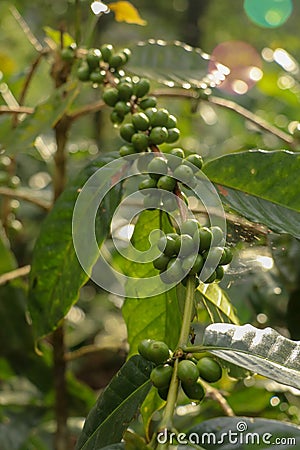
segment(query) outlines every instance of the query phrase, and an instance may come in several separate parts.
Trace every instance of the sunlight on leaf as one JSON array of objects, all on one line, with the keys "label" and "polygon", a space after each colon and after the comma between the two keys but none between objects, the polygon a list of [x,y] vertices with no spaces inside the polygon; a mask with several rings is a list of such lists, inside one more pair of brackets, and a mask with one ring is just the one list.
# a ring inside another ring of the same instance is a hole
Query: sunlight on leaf
[{"label": "sunlight on leaf", "polygon": [[108,6],[115,14],[115,18],[117,22],[123,22],[135,24],[139,25],[144,26],[148,23],[147,22],[141,18],[138,11],[130,2],[126,1],[118,1],[113,3],[109,3]]},{"label": "sunlight on leaf", "polygon": [[[57,45],[60,45],[61,39],[61,32],[58,30],[56,30],[48,26],[45,26],[44,29],[45,34]],[[75,42],[74,38],[68,33],[64,32],[63,35],[64,48],[65,47],[67,47],[71,45]]]}]

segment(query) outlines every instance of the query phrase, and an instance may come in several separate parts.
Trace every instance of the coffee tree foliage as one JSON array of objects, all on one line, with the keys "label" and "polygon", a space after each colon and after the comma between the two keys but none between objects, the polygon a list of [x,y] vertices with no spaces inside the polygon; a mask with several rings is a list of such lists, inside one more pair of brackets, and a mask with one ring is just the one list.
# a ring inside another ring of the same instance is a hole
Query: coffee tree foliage
[{"label": "coffee tree foliage", "polygon": [[[154,1],[151,7],[142,1],[138,11],[130,2],[92,3],[103,11],[93,15],[90,3],[77,1],[43,3],[27,8],[20,2],[1,4],[1,23],[7,46],[1,42],[0,171],[1,226],[0,231],[1,402],[0,447],[5,450],[50,449],[113,449],[222,448],[222,443],[232,444],[230,431],[239,435],[235,448],[244,448],[243,436],[257,439],[251,448],[261,448],[275,442],[291,449],[299,446],[299,391],[300,385],[299,342],[299,191],[298,62],[284,50],[285,59],[295,64],[293,71],[266,56],[262,79],[251,91],[238,97],[220,90],[231,69],[217,63],[213,74],[209,67],[213,59],[205,52],[178,39],[186,37],[187,18],[180,15],[181,7]],[[188,1],[189,12],[201,14],[203,44],[212,45],[211,24],[223,27],[223,4],[212,2],[200,11]],[[248,23],[249,42],[269,55],[284,42],[274,42],[274,31],[258,38],[257,27]],[[229,23],[234,24],[242,10],[233,5]],[[291,53],[299,51],[293,39],[287,39]],[[233,27],[232,38],[246,39]],[[100,259],[105,256],[114,273]],[[208,432],[211,440],[200,440]]]}]

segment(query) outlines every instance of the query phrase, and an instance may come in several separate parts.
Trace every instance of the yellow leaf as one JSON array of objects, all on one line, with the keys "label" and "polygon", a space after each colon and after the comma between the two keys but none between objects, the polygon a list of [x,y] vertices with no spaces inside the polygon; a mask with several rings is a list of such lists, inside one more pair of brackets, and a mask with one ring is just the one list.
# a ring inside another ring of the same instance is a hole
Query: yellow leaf
[{"label": "yellow leaf", "polygon": [[116,1],[118,2],[110,3],[109,2],[108,7],[115,13],[115,17],[116,21],[129,23],[136,24],[144,26],[148,23],[147,22],[141,18],[138,11],[130,2],[126,1]]}]

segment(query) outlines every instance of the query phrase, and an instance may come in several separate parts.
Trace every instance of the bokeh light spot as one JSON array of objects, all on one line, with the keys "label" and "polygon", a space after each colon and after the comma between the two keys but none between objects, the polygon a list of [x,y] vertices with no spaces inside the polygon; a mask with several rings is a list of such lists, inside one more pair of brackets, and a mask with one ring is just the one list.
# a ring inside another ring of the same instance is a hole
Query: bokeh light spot
[{"label": "bokeh light spot", "polygon": [[209,65],[209,70],[212,74],[220,64],[220,63],[228,68],[229,68],[229,74],[225,74],[224,78],[220,85],[218,85],[218,88],[229,93],[242,95],[247,93],[263,76],[262,67],[262,59],[256,49],[247,43],[242,41],[227,41],[220,44],[213,50],[211,59]]},{"label": "bokeh light spot", "polygon": [[258,25],[262,27],[271,28],[275,28],[281,26],[288,19],[292,12],[293,8],[292,0],[244,0],[244,8],[247,15],[251,21]]}]

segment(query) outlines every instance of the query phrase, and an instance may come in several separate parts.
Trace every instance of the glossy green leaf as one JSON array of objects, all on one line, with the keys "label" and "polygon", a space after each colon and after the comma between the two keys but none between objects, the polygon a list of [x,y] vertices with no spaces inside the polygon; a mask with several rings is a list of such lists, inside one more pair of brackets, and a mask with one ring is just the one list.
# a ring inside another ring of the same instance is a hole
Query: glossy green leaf
[{"label": "glossy green leaf", "polygon": [[[253,150],[226,155],[211,161],[204,166],[203,171],[213,182],[221,185],[226,188],[232,188],[268,201],[292,210],[300,213],[300,185],[298,181],[298,176],[300,169],[300,154],[282,150],[275,151]],[[226,190],[224,194],[226,197]]]},{"label": "glossy green leaf", "polygon": [[152,417],[155,412],[159,410],[165,405],[165,401],[160,397],[156,388],[152,387],[150,391],[144,401],[141,407],[141,413],[143,420],[144,428],[147,439],[150,440],[150,426]]},{"label": "glossy green leaf", "polygon": [[247,194],[238,190],[227,188],[225,189],[221,186],[216,185],[216,187],[223,203],[229,206],[241,215],[252,221],[265,225],[271,230],[277,233],[287,233],[292,235],[299,239],[300,235],[299,223],[300,221],[300,213],[274,203],[252,195]]},{"label": "glossy green leaf", "polygon": [[126,450],[152,450],[152,447],[146,445],[145,441],[142,437],[135,433],[131,431],[127,430],[124,434],[123,438],[125,442],[126,448]]},{"label": "glossy green leaf", "polygon": [[197,289],[201,295],[203,304],[207,309],[209,313],[212,305],[214,307],[219,311],[234,324],[239,324],[239,321],[235,311],[235,309],[231,303],[229,298],[223,289],[219,285],[215,283],[209,284],[200,283]]},{"label": "glossy green leaf", "polygon": [[172,42],[159,41],[152,40],[139,42],[136,46],[131,47],[132,55],[128,63],[128,69],[135,74],[148,77],[171,86],[195,87],[204,89],[210,86],[214,87],[219,82],[218,79],[228,73],[228,69],[219,63],[217,72],[208,76],[208,63],[210,56],[198,48],[194,48],[188,45],[178,41]]},{"label": "glossy green leaf", "polygon": [[[65,85],[62,88],[58,89],[48,98],[36,107],[33,114],[28,114],[22,122],[13,130],[8,134],[4,129],[2,134],[0,131],[0,141],[7,154],[14,154],[23,153],[34,146],[35,141],[37,137],[43,134],[49,134],[50,131],[62,116],[65,111],[69,108],[78,93],[70,86],[69,91]],[[63,92],[68,92],[68,95],[63,96]]]},{"label": "glossy green leaf", "polygon": [[203,339],[203,345],[207,347],[211,347],[211,352],[220,358],[281,383],[300,389],[300,342],[287,339],[271,328],[258,329],[249,324],[241,326],[217,323],[208,326],[205,331]]},{"label": "glossy green leaf", "polygon": [[108,445],[120,442],[125,431],[147,394],[152,384],[149,379],[153,364],[136,354],[126,362],[107,387],[100,396],[96,404],[90,412],[87,418],[82,432],[79,438],[76,446],[76,450],[98,450]]},{"label": "glossy green leaf", "polygon": [[[95,171],[114,159],[119,155],[114,154],[103,156],[90,164],[80,173],[78,177],[69,184],[57,201],[43,224],[42,229],[35,246],[30,276],[29,305],[30,312],[36,337],[44,336],[54,330],[58,324],[78,298],[79,290],[89,277],[83,270],[76,256],[72,238],[72,222],[73,210],[78,194],[78,190]],[[113,213],[121,198],[121,185],[116,185],[105,198],[105,205],[98,217],[98,244],[100,245],[106,237],[109,231],[110,223]],[[91,269],[98,255],[90,254],[89,259]]]},{"label": "glossy green leaf", "polygon": [[[191,443],[202,445],[207,450],[230,450],[234,448],[236,450],[245,450],[248,448],[252,450],[263,450],[274,447],[279,450],[294,449],[298,448],[300,443],[300,428],[292,424],[267,419],[246,417],[219,417],[201,423],[189,430],[187,440],[190,435]],[[189,447],[182,445],[177,450],[184,450]]]},{"label": "glossy green leaf", "polygon": [[[145,338],[155,339],[165,341],[172,349],[176,345],[180,332],[181,316],[177,299],[176,288],[174,287],[168,291],[152,297],[146,298],[127,298],[122,309],[128,332],[128,341],[130,345],[130,354],[136,353],[139,342]],[[143,211],[140,215],[136,225],[132,238],[132,244],[140,251],[145,250],[149,247],[149,243],[148,239],[151,232],[156,229],[161,229],[168,233],[173,230],[169,223],[165,214],[158,211]],[[152,262],[141,264],[128,261],[123,263],[122,267],[124,272],[128,276],[132,276],[142,278],[157,275],[158,271],[153,266]]]}]

